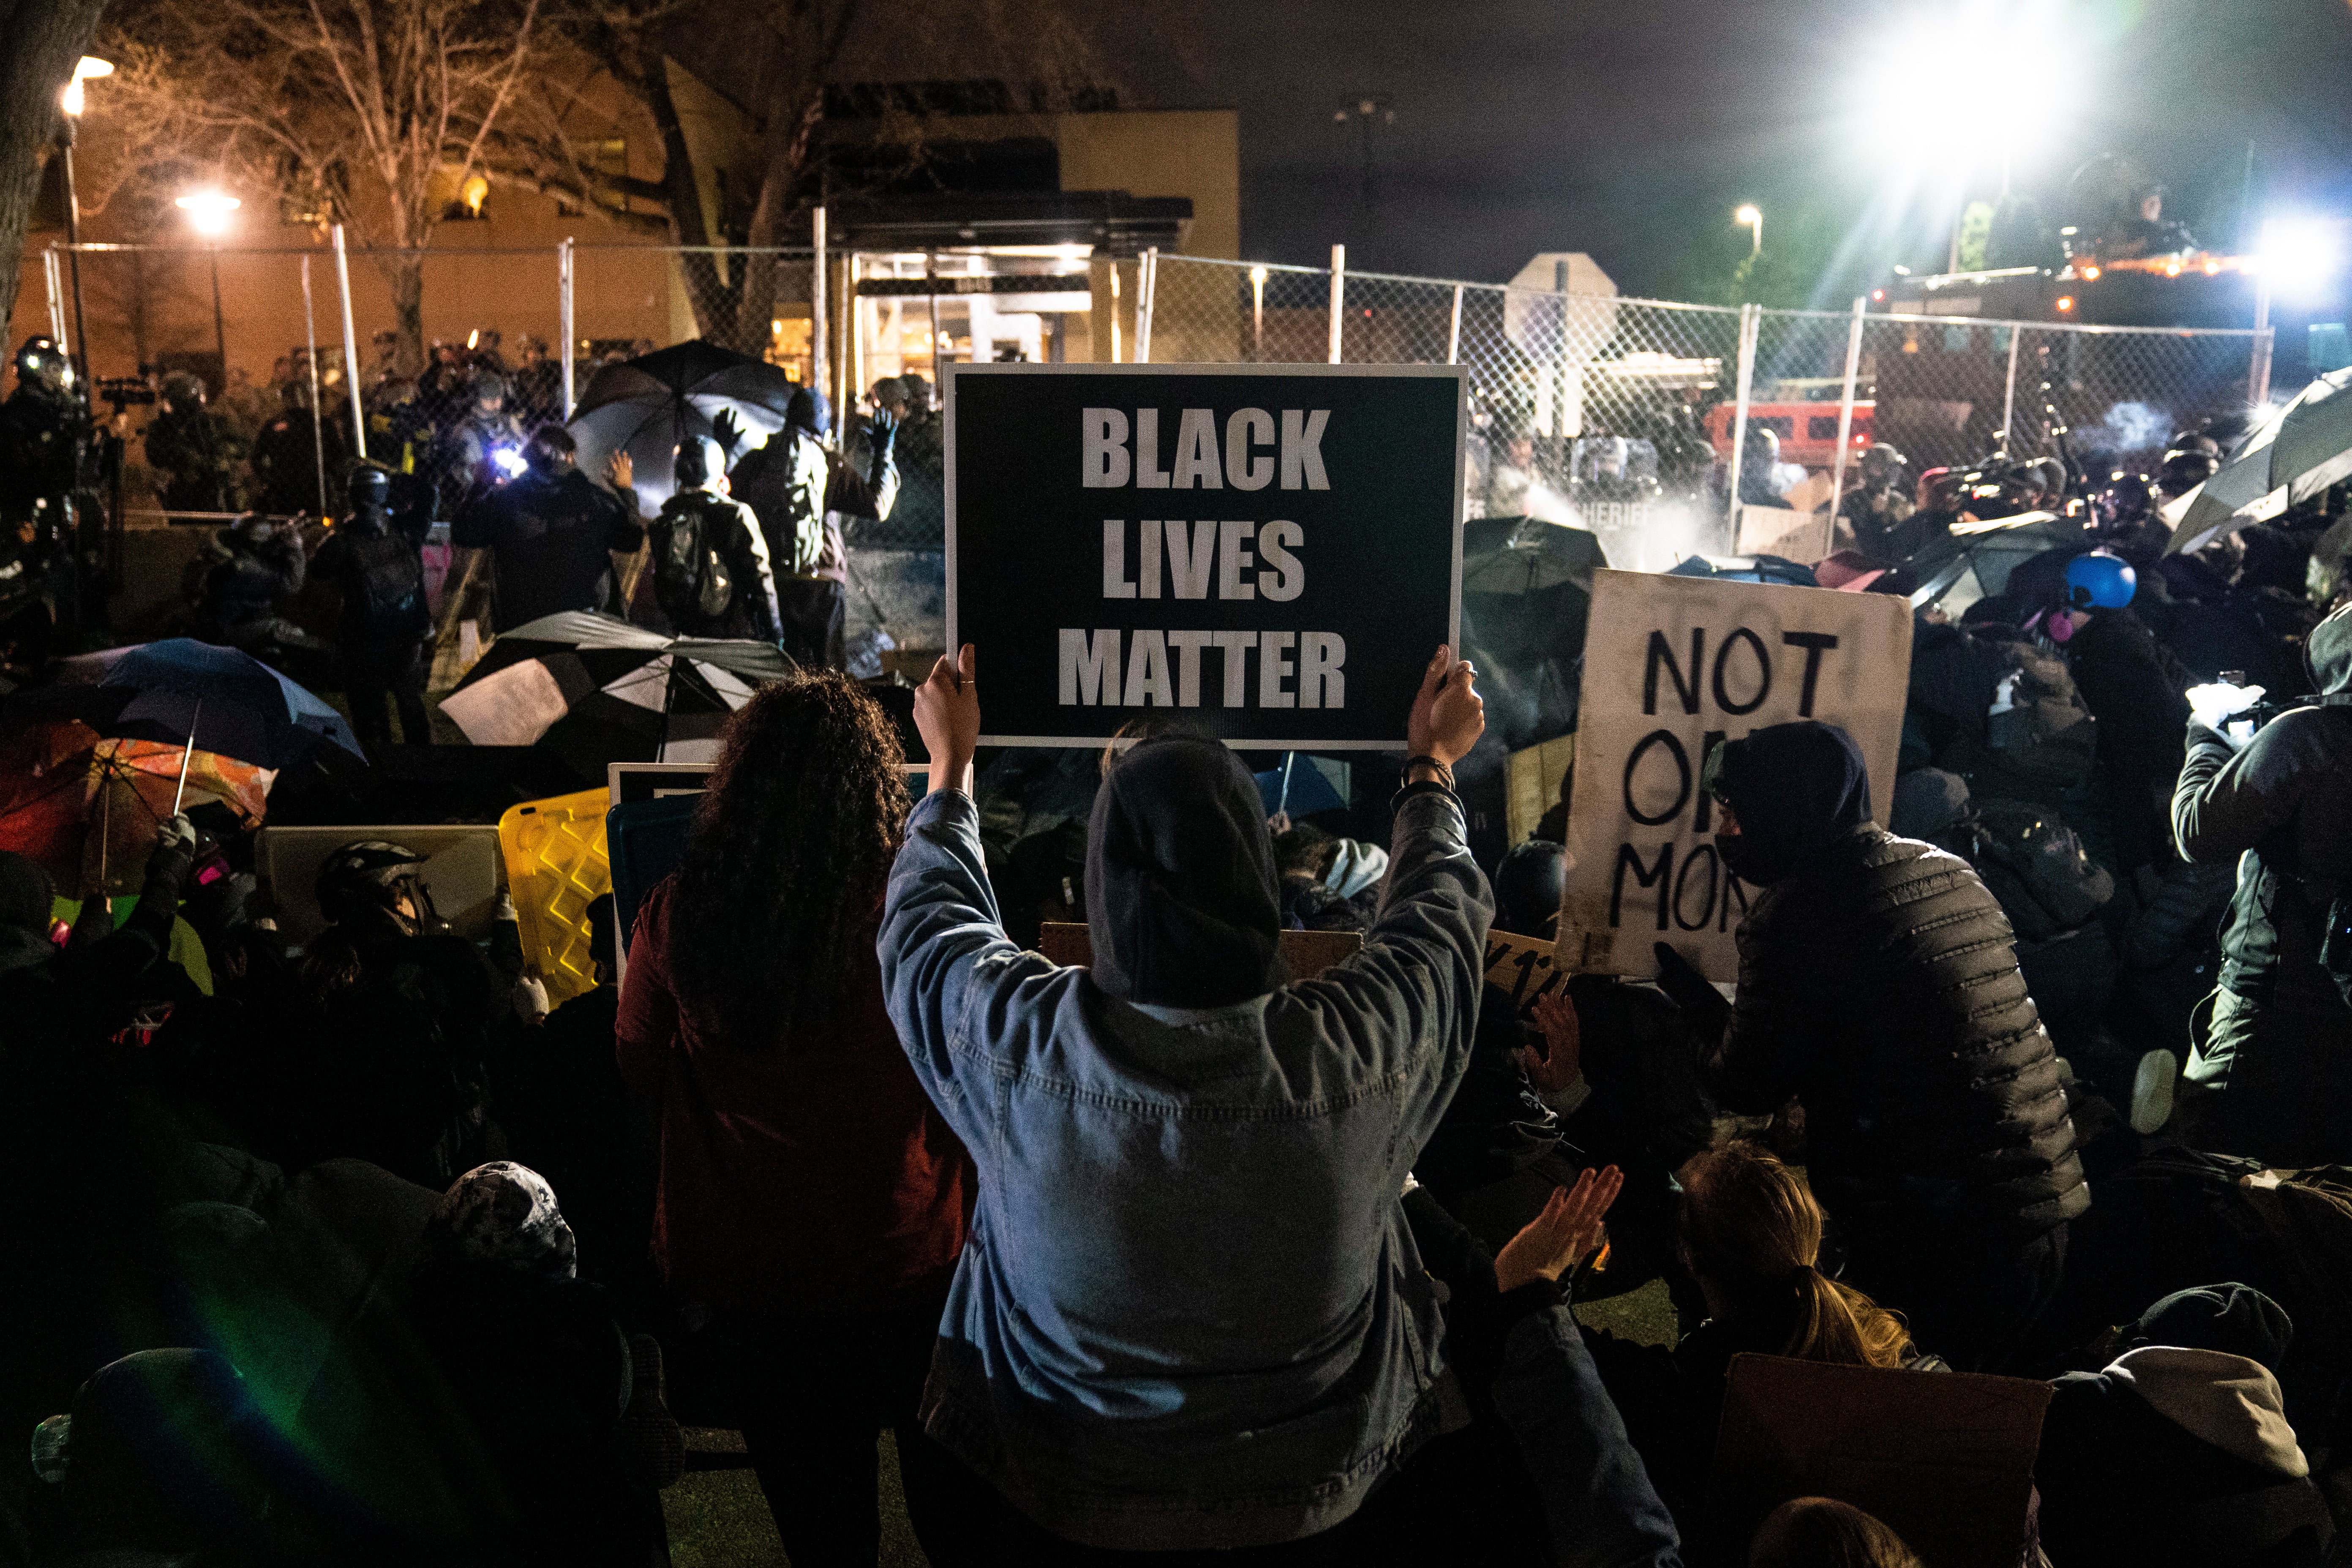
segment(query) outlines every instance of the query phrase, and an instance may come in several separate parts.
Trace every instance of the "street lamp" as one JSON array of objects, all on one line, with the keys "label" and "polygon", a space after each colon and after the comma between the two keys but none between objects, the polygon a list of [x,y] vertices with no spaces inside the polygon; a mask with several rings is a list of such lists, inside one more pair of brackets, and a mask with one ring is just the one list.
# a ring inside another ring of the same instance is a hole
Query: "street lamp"
[{"label": "street lamp", "polygon": [[60,93],[59,105],[64,117],[60,131],[60,149],[66,189],[69,266],[75,310],[75,348],[87,399],[89,365],[79,258],[79,243],[78,192],[73,154],[79,119],[86,106],[83,81],[113,74],[114,63],[96,57],[83,56],[79,59],[71,78]]},{"label": "street lamp", "polygon": [[1734,216],[1736,223],[1748,227],[1752,233],[1751,258],[1760,254],[1762,216],[1759,208],[1752,204],[1745,204],[1737,209]]},{"label": "street lamp", "polygon": [[227,368],[224,319],[218,267],[218,241],[229,226],[230,215],[242,205],[238,198],[215,190],[203,190],[176,197],[174,205],[189,214],[192,226],[208,240],[216,342],[221,388],[225,390]]},{"label": "street lamp", "polygon": [[1254,349],[1253,361],[1263,363],[1264,294],[1268,270],[1264,265],[1255,265],[1250,268],[1248,275],[1253,293]]}]

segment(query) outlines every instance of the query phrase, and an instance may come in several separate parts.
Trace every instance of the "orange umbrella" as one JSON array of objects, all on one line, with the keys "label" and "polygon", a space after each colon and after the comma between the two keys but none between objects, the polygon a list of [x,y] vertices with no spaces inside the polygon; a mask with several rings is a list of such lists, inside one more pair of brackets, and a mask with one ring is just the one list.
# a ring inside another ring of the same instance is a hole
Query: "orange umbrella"
[{"label": "orange umbrella", "polygon": [[41,863],[62,889],[80,890],[102,881],[110,894],[135,894],[160,822],[171,814],[184,763],[187,771],[184,809],[210,801],[226,806],[249,826],[260,822],[276,773],[210,752],[155,742],[103,738],[79,721],[66,721],[26,726],[0,738],[0,847],[16,851]]}]

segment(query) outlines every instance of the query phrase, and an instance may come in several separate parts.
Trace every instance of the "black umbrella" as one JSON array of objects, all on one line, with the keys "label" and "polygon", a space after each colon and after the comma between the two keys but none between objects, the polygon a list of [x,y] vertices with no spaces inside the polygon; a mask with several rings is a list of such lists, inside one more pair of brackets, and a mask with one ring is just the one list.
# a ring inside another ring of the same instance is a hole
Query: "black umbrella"
[{"label": "black umbrella", "polygon": [[63,661],[57,684],[17,692],[5,709],[10,722],[71,718],[88,724],[104,737],[143,740],[184,746],[271,770],[284,768],[323,738],[362,758],[365,754],[343,717],[314,694],[246,653],[184,637],[82,655]]},{"label": "black umbrella", "polygon": [[1590,594],[1594,569],[1608,564],[1599,538],[1588,530],[1533,517],[1476,520],[1465,525],[1463,586],[1464,594],[1528,595],[1570,583]]},{"label": "black umbrella", "polygon": [[614,761],[706,761],[720,727],[758,686],[786,678],[797,668],[771,644],[750,641],[670,638],[604,616],[566,611],[503,633],[441,706],[475,744],[545,747],[592,777]]},{"label": "black umbrella", "polygon": [[1531,517],[1470,520],[1464,527],[1462,628],[1464,653],[1478,665],[1491,730],[1513,749],[1553,737],[1573,726],[1593,570],[1608,564],[1601,542],[1591,531]]},{"label": "black umbrella", "polygon": [[580,446],[580,467],[598,473],[614,452],[627,451],[632,458],[641,505],[656,505],[673,492],[672,453],[682,437],[712,434],[714,417],[723,410],[730,412],[740,430],[766,437],[782,428],[795,384],[779,366],[698,339],[596,371],[567,426]]},{"label": "black umbrella", "polygon": [[2193,552],[2238,529],[2273,517],[2352,475],[2352,368],[2322,374],[2258,428],[2230,461],[2197,488],[2165,510],[2176,524],[2168,552]]}]

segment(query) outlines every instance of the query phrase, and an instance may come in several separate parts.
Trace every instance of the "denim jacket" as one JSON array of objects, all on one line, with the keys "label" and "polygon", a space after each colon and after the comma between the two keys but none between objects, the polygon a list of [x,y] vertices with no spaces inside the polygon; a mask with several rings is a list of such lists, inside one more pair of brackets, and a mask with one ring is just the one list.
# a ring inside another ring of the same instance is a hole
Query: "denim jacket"
[{"label": "denim jacket", "polygon": [[889,883],[879,946],[887,1007],[917,1073],[979,1167],[978,1207],[940,1331],[923,1410],[928,1431],[1048,1531],[1083,1544],[1129,1551],[1235,1547],[1305,1538],[1340,1522],[1429,1436],[1450,1426],[1454,1403],[1437,1355],[1442,1320],[1398,1202],[1407,1171],[1443,1114],[1470,1052],[1492,894],[1466,847],[1460,803],[1433,786],[1401,800],[1385,900],[1362,952],[1319,976],[1224,1008],[1182,1009],[1129,1005],[1006,940],[986,877],[976,804],[962,792],[934,793],[917,805]]}]

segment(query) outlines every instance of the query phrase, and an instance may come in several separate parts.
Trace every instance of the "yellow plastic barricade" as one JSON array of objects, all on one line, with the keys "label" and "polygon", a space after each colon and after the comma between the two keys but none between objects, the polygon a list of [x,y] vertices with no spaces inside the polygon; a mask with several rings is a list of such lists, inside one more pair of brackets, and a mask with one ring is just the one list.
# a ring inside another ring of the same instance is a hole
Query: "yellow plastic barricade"
[{"label": "yellow plastic barricade", "polygon": [[604,816],[609,805],[607,790],[596,789],[519,805],[506,811],[499,824],[499,839],[518,917],[526,964],[542,979],[551,1008],[594,987],[587,905],[612,889]]}]

